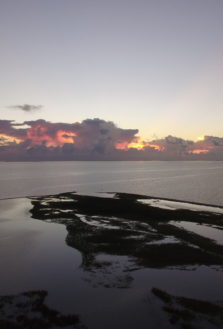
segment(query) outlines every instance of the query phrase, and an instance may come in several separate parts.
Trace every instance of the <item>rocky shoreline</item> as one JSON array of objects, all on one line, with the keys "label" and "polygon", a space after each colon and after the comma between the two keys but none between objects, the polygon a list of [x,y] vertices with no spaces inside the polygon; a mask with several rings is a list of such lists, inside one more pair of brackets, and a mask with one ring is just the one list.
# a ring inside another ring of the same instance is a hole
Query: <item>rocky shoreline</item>
[{"label": "rocky shoreline", "polygon": [[[143,269],[171,269],[186,270],[192,267],[206,266],[218,271],[223,271],[223,245],[218,243],[211,235],[207,237],[202,234],[202,229],[195,233],[192,229],[185,229],[180,223],[192,223],[211,230],[223,231],[223,210],[219,207],[191,204],[183,205],[175,200],[161,199],[156,199],[146,196],[122,193],[112,193],[100,195],[81,195],[74,192],[29,198],[31,205],[30,216],[34,219],[51,223],[58,223],[65,225],[67,233],[66,244],[80,252],[82,257],[81,268],[88,276],[87,281],[95,287],[122,289],[131,288],[134,272]],[[67,328],[84,328],[77,314],[65,315],[48,307],[44,302],[48,292],[44,291],[30,291],[16,295],[4,296],[0,297],[0,328],[5,329],[31,329],[50,328],[54,329],[62,327]],[[223,328],[222,309],[222,304],[182,297],[177,297],[158,288],[151,288],[150,295],[160,300],[160,311],[168,314],[169,324],[177,328],[189,329],[196,328]],[[208,306],[212,311],[208,313],[204,311]],[[121,256],[122,262],[117,261]]]}]

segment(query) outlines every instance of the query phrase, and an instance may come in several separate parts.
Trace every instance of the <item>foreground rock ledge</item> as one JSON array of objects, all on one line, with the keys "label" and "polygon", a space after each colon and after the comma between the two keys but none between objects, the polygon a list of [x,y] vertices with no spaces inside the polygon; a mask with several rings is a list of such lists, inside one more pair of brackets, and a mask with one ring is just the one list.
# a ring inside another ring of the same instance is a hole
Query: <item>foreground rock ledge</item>
[{"label": "foreground rock ledge", "polygon": [[108,194],[108,197],[78,195],[74,192],[55,195],[31,198],[32,207],[30,211],[33,218],[47,221],[63,223],[67,229],[66,244],[79,250],[82,254],[83,259],[82,266],[87,270],[93,270],[106,265],[97,260],[98,254],[119,255],[128,256],[136,266],[157,268],[194,265],[223,265],[223,246],[218,244],[213,240],[182,228],[174,224],[184,221],[206,225],[211,225],[220,230],[223,226],[223,213],[217,213],[214,206],[212,212],[201,206],[198,211],[192,210],[195,204],[191,204],[191,209],[166,209],[149,203],[150,197],[131,194],[120,193]]}]

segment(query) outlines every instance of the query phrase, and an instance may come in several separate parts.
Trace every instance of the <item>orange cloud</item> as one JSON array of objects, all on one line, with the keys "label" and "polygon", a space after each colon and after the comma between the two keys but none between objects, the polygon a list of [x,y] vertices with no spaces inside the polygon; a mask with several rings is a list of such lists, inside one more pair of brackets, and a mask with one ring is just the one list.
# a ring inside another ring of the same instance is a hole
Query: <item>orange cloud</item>
[{"label": "orange cloud", "polygon": [[101,159],[112,160],[182,160],[205,159],[223,159],[223,138],[212,136],[203,136],[195,142],[170,135],[164,138],[150,141],[143,140],[138,134],[138,129],[122,129],[117,127],[114,123],[98,119],[88,119],[78,123],[69,124],[65,123],[54,123],[43,120],[29,121],[20,124],[7,120],[0,120],[0,160],[11,159],[42,159],[67,159],[71,160],[80,159],[94,160]]}]

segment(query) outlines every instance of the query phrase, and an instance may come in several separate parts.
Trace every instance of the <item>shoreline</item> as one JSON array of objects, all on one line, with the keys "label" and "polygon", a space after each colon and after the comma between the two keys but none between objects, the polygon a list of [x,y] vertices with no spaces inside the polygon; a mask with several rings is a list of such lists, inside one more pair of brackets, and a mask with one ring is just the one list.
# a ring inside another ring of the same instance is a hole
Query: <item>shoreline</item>
[{"label": "shoreline", "polygon": [[[135,328],[134,320],[144,318],[143,322],[138,322],[138,328],[145,329],[152,322],[151,329],[171,329],[174,321],[176,329],[188,326],[188,328],[202,328],[202,323],[207,323],[211,321],[221,328],[222,324],[220,315],[222,310],[214,296],[209,300],[208,288],[218,291],[223,300],[220,285],[223,268],[223,245],[216,242],[213,237],[204,236],[202,227],[213,235],[215,231],[223,235],[223,213],[185,209],[169,209],[157,207],[156,203],[165,201],[177,203],[174,199],[152,197],[135,194],[109,192],[106,198],[106,193],[94,195],[85,195],[74,192],[66,192],[57,194],[4,200],[0,200],[0,206],[6,202],[9,208],[13,205],[21,206],[25,202],[26,208],[13,211],[15,224],[25,213],[24,228],[31,225],[26,234],[29,238],[29,230],[33,231],[33,224],[48,232],[42,248],[38,238],[36,246],[43,254],[39,255],[39,262],[44,256],[43,263],[47,262],[47,271],[51,272],[52,265],[57,272],[55,289],[50,288],[51,277],[40,276],[39,281],[47,283],[39,288],[48,296],[46,302],[47,312],[55,317],[42,319],[54,328],[63,316],[65,328],[69,328],[69,319],[76,319],[62,314],[74,314],[80,317],[80,323],[73,324],[73,328],[84,325],[90,329],[96,329],[103,322],[102,328]],[[199,281],[210,282],[203,287],[208,291],[203,298],[184,288],[184,276],[191,279],[191,290],[196,281],[196,288],[199,292]],[[26,323],[31,324],[24,317],[24,312],[29,316],[33,311],[28,306],[19,308],[21,324],[16,322],[17,318],[12,316],[14,327],[10,325],[6,328],[26,329]],[[3,301],[11,299],[14,309],[22,293],[29,294],[31,306],[38,293],[35,288],[31,296],[29,290],[16,291],[9,296],[3,295]],[[60,243],[56,232],[52,234],[55,223],[65,227],[65,236],[60,234]],[[73,251],[80,253],[80,262],[73,271],[69,266],[74,260]],[[134,293],[140,288],[140,300],[146,294],[151,301],[143,306]],[[110,303],[109,310],[102,302],[100,313],[94,300],[99,302],[103,298]],[[73,298],[76,301],[72,312],[63,309],[62,304],[69,305]],[[121,322],[117,323],[112,314],[122,308]],[[128,296],[132,304],[123,306],[121,296]],[[214,313],[204,313],[207,305],[212,308]],[[65,292],[58,292],[58,284],[64,285]],[[157,316],[162,318],[161,325],[156,326]],[[169,288],[168,276],[175,278]],[[30,246],[30,260],[35,250]],[[7,310],[6,302],[2,302],[3,311]],[[60,255],[60,245],[64,245],[64,252]],[[62,256],[65,251],[70,253],[69,258]],[[193,225],[198,225],[197,233],[193,231]],[[155,199],[155,205],[145,203]],[[179,281],[178,287],[175,291],[175,280]],[[5,319],[0,311],[0,322]],[[77,304],[78,300],[82,301],[82,307]],[[7,268],[2,268],[7,276]],[[189,224],[186,227],[182,226],[184,222]],[[14,262],[8,259],[12,267]],[[132,306],[136,311],[130,311]],[[149,319],[146,313],[148,307]],[[189,203],[193,206],[198,203]],[[71,291],[77,294],[76,298]],[[94,296],[92,301],[88,298]],[[68,259],[65,264],[63,259]],[[74,285],[74,291],[70,288]],[[117,298],[113,299],[113,293]],[[59,313],[55,313],[57,308]],[[155,308],[156,312],[151,311]]]},{"label": "shoreline", "polygon": [[205,206],[214,208],[218,208],[223,209],[223,205],[214,205],[216,204],[198,202],[186,200],[171,198],[160,197],[142,194],[138,194],[123,192],[91,192],[87,193],[85,192],[71,191],[67,191],[65,192],[58,193],[52,194],[51,193],[47,194],[27,195],[14,197],[10,197],[0,198],[0,201],[18,199],[23,199],[25,198],[30,199],[28,198],[47,197],[56,196],[62,194],[72,193],[76,193],[77,195],[90,196],[94,196],[99,198],[102,196],[99,194],[118,194],[127,195],[140,198],[143,199],[153,199],[161,201],[167,201],[179,203],[184,203],[190,205],[194,205]]}]

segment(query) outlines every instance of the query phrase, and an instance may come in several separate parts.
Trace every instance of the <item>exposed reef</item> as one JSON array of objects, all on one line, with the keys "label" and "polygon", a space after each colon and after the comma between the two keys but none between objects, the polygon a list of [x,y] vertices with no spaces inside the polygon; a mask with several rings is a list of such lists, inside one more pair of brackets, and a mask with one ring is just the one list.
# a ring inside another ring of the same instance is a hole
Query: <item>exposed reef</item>
[{"label": "exposed reef", "polygon": [[[98,300],[106,300],[106,294],[113,296],[124,296],[123,301],[130,296],[130,307],[124,315],[129,314],[132,306],[142,315],[146,312],[145,322],[151,315],[152,328],[206,329],[223,328],[223,304],[209,300],[209,297],[215,300],[215,293],[218,289],[223,269],[223,246],[221,241],[223,229],[223,208],[207,205],[179,202],[175,200],[159,199],[146,196],[121,193],[107,193],[84,196],[74,192],[38,197],[30,197],[26,205],[31,206],[29,210],[32,218],[43,221],[62,224],[66,227],[67,233],[60,227],[54,227],[62,232],[59,238],[65,239],[67,245],[79,251],[82,257],[76,252],[71,252],[65,263],[68,267],[63,268],[63,253],[55,252],[55,266],[59,269],[58,273],[59,281],[64,283],[67,271],[71,270],[71,265],[74,253],[78,257],[71,274],[72,279],[66,283],[71,284],[78,282],[78,295],[74,299],[76,304],[79,297],[90,296],[85,292],[89,290],[93,298],[93,303],[97,304],[97,294],[102,293],[103,298]],[[17,295],[0,297],[0,329],[7,329],[84,328],[77,315],[64,315],[46,305],[47,291],[31,291]],[[192,298],[177,297],[157,288],[153,288],[149,297],[151,303],[147,306],[138,302],[148,294],[145,288],[159,287],[169,290],[173,289],[174,294],[185,295],[184,278],[195,280],[192,285],[187,286]],[[202,280],[200,273],[204,273],[203,281],[205,285],[210,282],[210,286],[204,294],[198,294],[189,289]],[[82,309],[77,307],[77,311],[89,327],[97,328]],[[44,231],[47,226],[50,232],[51,225],[42,225],[34,221],[33,225],[42,226]],[[193,297],[205,296],[207,301],[198,300]],[[121,304],[116,304],[111,313],[118,309]],[[99,324],[101,313],[95,315]],[[51,247],[54,255],[54,247],[58,245],[53,243]],[[174,284],[179,278],[179,286]],[[215,290],[209,295],[213,285]],[[124,313],[129,306],[123,307]],[[220,290],[218,298],[223,296]],[[111,304],[117,301],[111,298]],[[54,235],[56,244],[58,236]],[[76,293],[72,287],[71,294]],[[163,283],[167,276],[167,284]],[[215,284],[214,279],[220,280]],[[64,248],[68,252],[72,251]],[[124,291],[119,289],[129,289]]]},{"label": "exposed reef", "polygon": [[0,296],[0,329],[46,329],[51,328],[55,329],[59,328],[76,329],[84,329],[85,327],[80,324],[79,317],[73,314],[68,315],[64,315],[55,310],[48,307],[45,303],[45,299],[47,295],[47,292],[43,290],[37,291],[31,291],[23,293],[17,295],[5,296]]},{"label": "exposed reef", "polygon": [[103,254],[111,255],[128,256],[134,266],[141,266],[158,268],[178,266],[197,265],[223,265],[223,246],[218,244],[213,240],[174,225],[174,222],[186,221],[206,225],[213,225],[219,229],[223,227],[223,211],[217,212],[213,206],[213,211],[206,211],[206,207],[198,207],[199,211],[179,208],[168,209],[147,203],[151,198],[147,196],[121,193],[116,193],[107,197],[91,196],[83,196],[73,192],[49,196],[31,198],[33,207],[30,211],[33,218],[65,224],[68,232],[66,239],[68,245],[77,249],[82,253],[83,261],[82,266],[88,270],[105,266],[97,260],[97,256]]},{"label": "exposed reef", "polygon": [[189,298],[176,296],[171,295],[164,291],[157,288],[153,288],[152,293],[157,297],[164,303],[163,310],[168,313],[169,317],[169,322],[176,327],[180,326],[183,329],[198,329],[209,328],[207,329],[222,328],[223,326],[223,305],[219,303],[215,303],[207,301]]}]

